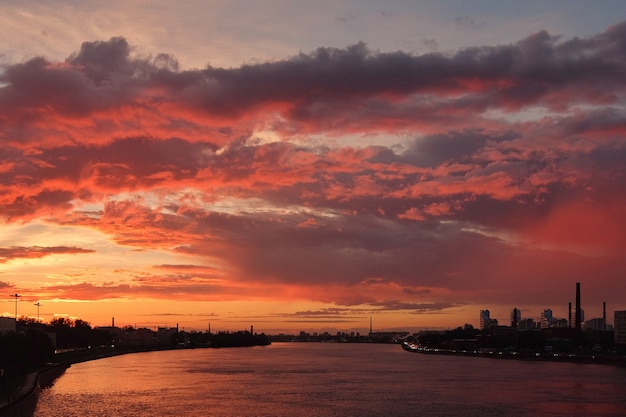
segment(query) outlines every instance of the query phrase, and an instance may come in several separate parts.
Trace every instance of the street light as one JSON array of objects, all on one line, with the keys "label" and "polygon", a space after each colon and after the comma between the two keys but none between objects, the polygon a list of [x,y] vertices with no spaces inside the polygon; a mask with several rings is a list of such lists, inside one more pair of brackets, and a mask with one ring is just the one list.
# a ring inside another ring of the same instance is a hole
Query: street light
[{"label": "street light", "polygon": [[18,314],[17,311],[17,305],[18,299],[20,296],[20,295],[16,293],[17,294],[13,294],[10,296],[15,298],[15,319],[17,323]]},{"label": "street light", "polygon": [[40,316],[39,311],[40,313],[40,307],[42,306],[40,302],[37,303],[33,305],[37,306],[37,321],[39,322],[40,320]]}]

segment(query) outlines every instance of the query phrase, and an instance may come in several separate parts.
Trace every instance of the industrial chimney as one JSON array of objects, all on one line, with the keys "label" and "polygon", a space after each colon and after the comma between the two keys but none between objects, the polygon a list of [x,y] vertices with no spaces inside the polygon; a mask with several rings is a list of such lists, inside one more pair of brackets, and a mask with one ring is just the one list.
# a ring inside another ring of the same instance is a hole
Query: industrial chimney
[{"label": "industrial chimney", "polygon": [[572,318],[572,304],[570,301],[568,304],[568,312],[569,310],[568,321],[569,327],[571,328],[573,327]]},{"label": "industrial chimney", "polygon": [[582,318],[581,309],[580,288],[580,282],[576,283],[576,291],[575,322],[576,329],[579,333],[581,330],[581,320]]},{"label": "industrial chimney", "polygon": [[606,302],[603,302],[603,329],[605,332],[607,328],[606,323]]}]

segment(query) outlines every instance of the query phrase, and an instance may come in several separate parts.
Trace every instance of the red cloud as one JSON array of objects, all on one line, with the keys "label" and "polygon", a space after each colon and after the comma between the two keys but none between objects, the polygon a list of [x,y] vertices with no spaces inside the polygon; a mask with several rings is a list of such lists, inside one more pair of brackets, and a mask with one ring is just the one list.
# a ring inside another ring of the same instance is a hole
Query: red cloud
[{"label": "red cloud", "polygon": [[93,250],[85,249],[74,247],[56,246],[58,247],[41,247],[37,246],[29,247],[6,247],[0,248],[0,263],[5,263],[10,260],[17,259],[34,259],[56,254],[70,254],[93,253]]},{"label": "red cloud", "polygon": [[[549,281],[561,284],[601,271],[606,276],[623,276],[626,269],[614,256],[626,247],[624,186],[626,178],[623,98],[626,92],[625,22],[593,37],[562,41],[544,31],[510,45],[469,48],[453,54],[376,53],[360,43],[344,49],[324,48],[282,60],[227,69],[209,67],[201,70],[180,71],[173,56],[135,57],[124,38],[85,43],[62,63],[38,58],[7,66],[0,79],[0,214],[5,222],[26,222],[36,219],[99,229],[121,246],[167,251],[194,259],[189,264],[156,266],[158,274],[133,272],[127,281],[46,287],[50,296],[71,298],[150,297],[161,299],[173,291],[199,299],[298,297],[346,305],[367,304],[392,308],[438,309],[483,299],[485,288],[510,303],[519,300],[507,290]],[[4,248],[0,261],[59,253],[83,253],[89,250],[62,247]],[[273,132],[266,138],[258,131]]]},{"label": "red cloud", "polygon": [[561,203],[550,210],[546,217],[530,226],[525,233],[532,239],[543,244],[551,244],[586,251],[592,253],[599,251],[608,251],[622,254],[626,247],[626,200],[622,199],[595,202],[585,201],[573,201]]}]

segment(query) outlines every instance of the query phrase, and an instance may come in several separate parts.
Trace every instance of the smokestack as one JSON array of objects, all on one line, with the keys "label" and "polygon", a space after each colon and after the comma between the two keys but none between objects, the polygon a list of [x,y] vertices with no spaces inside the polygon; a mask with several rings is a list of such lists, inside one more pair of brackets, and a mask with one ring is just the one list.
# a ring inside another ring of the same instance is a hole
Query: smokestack
[{"label": "smokestack", "polygon": [[569,314],[568,319],[569,327],[571,328],[573,327],[572,318],[572,304],[570,301],[568,304],[568,308]]},{"label": "smokestack", "polygon": [[603,302],[603,330],[606,331],[606,302]]},{"label": "smokestack", "polygon": [[253,334],[254,334],[253,329],[253,325],[251,325],[250,328],[250,333]]},{"label": "smokestack", "polygon": [[577,331],[581,331],[581,308],[580,289],[580,282],[576,283],[576,300],[575,321],[576,329]]},{"label": "smokestack", "polygon": [[110,327],[114,328],[115,326],[115,320],[113,316],[112,319],[112,326]]}]

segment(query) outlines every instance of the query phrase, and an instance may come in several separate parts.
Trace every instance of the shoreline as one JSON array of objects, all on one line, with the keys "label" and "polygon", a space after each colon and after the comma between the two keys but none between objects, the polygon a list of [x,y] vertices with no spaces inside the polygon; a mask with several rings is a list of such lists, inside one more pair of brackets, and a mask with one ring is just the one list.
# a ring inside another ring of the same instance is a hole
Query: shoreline
[{"label": "shoreline", "polygon": [[185,349],[205,348],[204,346],[200,347],[173,346],[167,345],[155,345],[153,346],[134,346],[110,348],[106,347],[76,350],[55,354],[54,361],[41,366],[24,374],[20,385],[11,393],[7,399],[0,404],[0,417],[30,417],[35,409],[40,389],[52,386],[55,380],[64,374],[66,370],[74,364],[128,354],[141,353],[160,351]]},{"label": "shoreline", "polygon": [[27,370],[20,376],[15,378],[13,382],[16,386],[6,394],[6,398],[0,398],[0,417],[31,417],[36,405],[39,392],[42,387],[48,387],[73,364],[127,354],[172,350],[214,348],[212,349],[261,346],[272,344],[264,335],[255,335],[251,338],[246,336],[247,332],[241,333],[217,333],[212,340],[197,341],[191,344],[157,344],[118,346],[108,346],[92,347],[55,353],[50,362]]},{"label": "shoreline", "polygon": [[37,369],[26,373],[21,379],[21,383],[0,406],[0,416],[9,416],[14,417],[25,416],[23,417],[31,416],[35,409],[40,389],[51,385],[59,377],[63,374],[70,365],[65,363],[49,363]]},{"label": "shoreline", "polygon": [[429,348],[406,342],[400,343],[403,349],[409,352],[427,355],[440,355],[474,357],[507,360],[536,361],[587,364],[609,365],[611,366],[626,367],[626,357],[620,356],[590,355],[588,354],[568,354],[544,352],[543,353],[521,352],[502,350],[483,349],[475,350],[457,350],[451,349]]}]

